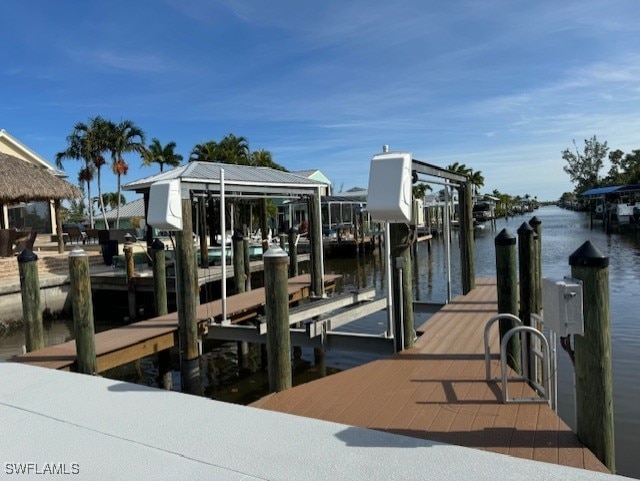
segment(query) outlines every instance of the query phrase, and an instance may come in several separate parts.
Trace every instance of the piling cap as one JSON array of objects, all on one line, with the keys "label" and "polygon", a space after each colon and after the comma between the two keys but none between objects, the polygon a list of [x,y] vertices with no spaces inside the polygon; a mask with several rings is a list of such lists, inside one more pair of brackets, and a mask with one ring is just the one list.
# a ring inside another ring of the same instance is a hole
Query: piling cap
[{"label": "piling cap", "polygon": [[537,216],[533,216],[530,220],[529,223],[531,227],[537,226],[542,224],[542,222]]},{"label": "piling cap", "polygon": [[155,250],[164,250],[165,246],[163,242],[158,238],[155,238],[152,244],[151,243],[151,248]]},{"label": "piling cap", "polygon": [[87,256],[87,254],[81,247],[77,246],[69,253],[69,257],[71,258]]},{"label": "piling cap", "polygon": [[294,226],[289,229],[289,234],[295,235],[299,233],[299,228],[298,226]]},{"label": "piling cap", "polygon": [[572,266],[597,267],[609,267],[609,257],[604,255],[591,241],[586,241],[573,253],[569,257],[569,265]]},{"label": "piling cap", "polygon": [[17,259],[18,263],[25,263],[29,262],[36,261],[38,260],[38,256],[30,249],[26,248],[18,255]]},{"label": "piling cap", "polygon": [[506,228],[503,228],[495,238],[494,242],[496,246],[504,246],[515,245],[517,240],[515,236],[508,232]]},{"label": "piling cap", "polygon": [[288,256],[286,252],[283,249],[276,245],[272,245],[263,255],[263,258],[267,258],[286,257]]},{"label": "piling cap", "polygon": [[232,236],[232,240],[235,241],[240,241],[244,239],[244,237],[240,229],[235,229]]},{"label": "piling cap", "polygon": [[127,232],[124,236],[124,242],[128,244],[133,242],[134,238],[133,237],[130,233]]},{"label": "piling cap", "polygon": [[524,222],[523,222],[521,226],[518,228],[517,232],[519,235],[524,234],[528,234],[533,233],[533,228],[528,223]]}]

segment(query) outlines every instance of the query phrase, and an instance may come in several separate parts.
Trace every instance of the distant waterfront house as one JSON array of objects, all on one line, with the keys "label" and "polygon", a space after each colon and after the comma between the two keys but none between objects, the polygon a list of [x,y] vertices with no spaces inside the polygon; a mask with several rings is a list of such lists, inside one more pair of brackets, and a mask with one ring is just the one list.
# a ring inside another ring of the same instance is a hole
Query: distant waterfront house
[{"label": "distant waterfront house", "polygon": [[[121,229],[126,229],[130,228],[141,229],[144,222],[145,216],[144,199],[140,198],[136,200],[120,206],[120,210],[119,214],[120,220],[119,224]],[[110,228],[114,229],[117,217],[117,209],[113,208],[105,213]],[[104,229],[105,225],[103,217],[101,212],[94,216],[95,229]]]},{"label": "distant waterfront house", "polygon": [[328,185],[327,195],[332,195],[332,183],[324,173],[317,169],[309,169],[311,170],[295,171],[290,173],[301,176],[311,180],[317,181]]},{"label": "distant waterfront house", "polygon": [[[30,228],[39,233],[53,233],[57,231],[55,215],[54,200],[66,199],[81,195],[80,191],[74,186],[64,181],[66,174],[48,163],[45,159],[10,135],[4,130],[0,130],[0,160],[4,178],[0,180],[6,185],[0,195],[1,212],[0,217],[0,228]],[[42,177],[41,172],[47,175]]]}]

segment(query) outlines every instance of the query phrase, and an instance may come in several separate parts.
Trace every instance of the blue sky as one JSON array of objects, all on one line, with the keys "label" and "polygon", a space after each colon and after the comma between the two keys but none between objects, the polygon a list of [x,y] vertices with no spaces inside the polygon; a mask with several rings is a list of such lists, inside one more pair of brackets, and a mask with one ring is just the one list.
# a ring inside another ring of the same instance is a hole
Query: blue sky
[{"label": "blue sky", "polygon": [[[561,150],[594,135],[625,152],[640,147],[640,6],[638,0],[578,1],[374,1],[186,0],[81,1],[10,0],[3,2],[0,31],[3,54],[0,69],[0,126],[52,162],[76,122],[98,115],[114,120],[130,119],[163,143],[173,140],[186,160],[195,144],[233,134],[248,138],[252,151],[263,147],[272,152],[275,161],[292,171],[319,168],[332,180],[336,190],[367,186],[369,161],[387,143],[394,150],[410,150],[415,158],[443,166],[457,161],[483,173],[486,189],[552,200],[573,188],[562,168]],[[130,155],[127,182],[156,172],[158,167],[142,168],[138,157]],[[75,184],[80,163],[66,160],[64,169]],[[115,176],[105,172],[103,191],[116,191]]]}]

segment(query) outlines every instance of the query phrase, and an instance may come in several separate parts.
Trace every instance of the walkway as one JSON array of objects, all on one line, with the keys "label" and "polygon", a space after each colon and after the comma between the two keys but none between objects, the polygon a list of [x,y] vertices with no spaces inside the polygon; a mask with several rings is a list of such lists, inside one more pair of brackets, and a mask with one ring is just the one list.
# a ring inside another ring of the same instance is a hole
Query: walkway
[{"label": "walkway", "polygon": [[[176,312],[167,315],[154,318],[98,333],[95,337],[98,372],[103,372],[114,367],[154,354],[177,345],[178,319]],[[16,357],[12,360],[22,363],[62,370],[73,370],[76,357],[75,341],[70,341],[59,345],[51,346]],[[255,316],[265,303],[264,287],[227,298],[227,318],[233,322],[239,322]],[[218,300],[197,306],[196,318],[204,330],[210,319],[221,320],[222,310],[222,300]],[[309,295],[310,276],[306,274],[289,279],[288,289],[290,302],[295,302]],[[341,276],[335,275],[325,275],[325,285],[330,289]]]},{"label": "walkway", "polygon": [[[477,448],[522,458],[599,471],[608,472],[598,459],[579,442],[576,435],[546,404],[501,404],[501,384],[486,381],[483,359],[483,331],[486,321],[496,313],[496,295],[495,280],[479,279],[474,290],[467,295],[458,297],[431,317],[429,321],[417,330],[422,333],[413,349],[266,397],[252,405],[256,407],[419,438]],[[512,383],[509,391],[511,396],[531,395],[523,384]],[[497,325],[492,331],[493,352],[497,352]],[[499,362],[496,355],[493,360],[494,376],[499,374]]]}]

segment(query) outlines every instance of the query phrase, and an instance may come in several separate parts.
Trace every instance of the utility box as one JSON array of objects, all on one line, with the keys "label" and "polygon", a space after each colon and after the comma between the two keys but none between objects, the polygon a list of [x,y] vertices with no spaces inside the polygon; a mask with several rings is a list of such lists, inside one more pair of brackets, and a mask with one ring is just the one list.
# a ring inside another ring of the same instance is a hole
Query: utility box
[{"label": "utility box", "polygon": [[149,205],[146,223],[157,229],[173,231],[182,231],[182,213],[181,190],[181,184],[179,179],[172,179],[174,180],[159,181],[152,184],[150,188],[149,201]]},{"label": "utility box", "polygon": [[569,335],[584,335],[584,325],[583,302],[582,282],[577,279],[566,277],[562,280],[556,280],[548,278],[544,278],[542,287],[543,295],[543,306],[544,324],[553,331],[560,337],[565,337]]},{"label": "utility box", "polygon": [[412,155],[407,152],[390,152],[376,155],[372,158],[370,166],[367,204],[367,208],[373,220],[397,223],[407,223],[411,221],[412,211]]}]

